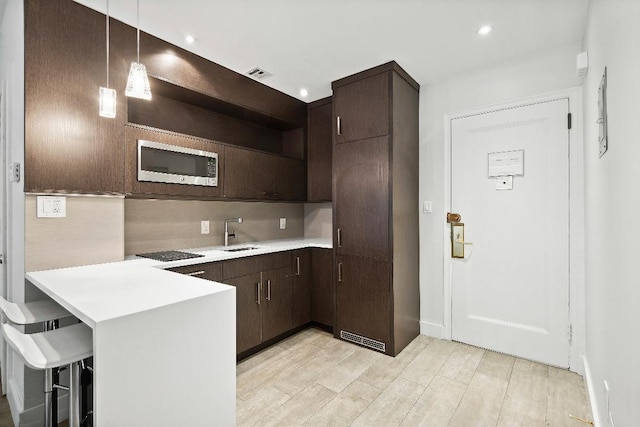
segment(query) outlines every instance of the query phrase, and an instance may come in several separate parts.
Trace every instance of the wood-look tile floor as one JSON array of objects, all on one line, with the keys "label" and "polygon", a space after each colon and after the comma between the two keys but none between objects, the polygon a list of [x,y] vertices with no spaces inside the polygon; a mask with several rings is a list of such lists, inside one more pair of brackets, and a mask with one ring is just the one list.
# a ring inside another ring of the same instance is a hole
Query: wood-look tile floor
[{"label": "wood-look tile floor", "polygon": [[584,423],[569,418],[569,414],[591,420],[582,377],[568,371],[489,351],[463,344],[420,336],[394,358],[335,339],[328,333],[315,329],[307,329],[239,363],[237,367],[237,425],[242,426],[399,426],[568,426],[585,427]]}]

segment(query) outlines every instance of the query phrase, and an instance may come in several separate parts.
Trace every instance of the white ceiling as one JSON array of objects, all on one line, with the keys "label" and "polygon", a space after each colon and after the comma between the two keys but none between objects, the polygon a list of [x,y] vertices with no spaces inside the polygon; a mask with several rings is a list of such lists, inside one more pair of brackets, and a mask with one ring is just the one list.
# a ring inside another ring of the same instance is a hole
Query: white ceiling
[{"label": "white ceiling", "polygon": [[[330,95],[332,81],[394,59],[422,85],[443,79],[450,75],[484,67],[579,41],[582,37],[587,14],[588,0],[210,0],[140,0],[140,26],[142,30],[175,44],[240,73],[258,66],[273,74],[262,82],[285,93],[308,102]],[[110,15],[130,25],[136,26],[136,0],[110,0]],[[104,13],[106,9],[106,0],[75,0]],[[477,30],[481,24],[491,24],[495,30],[488,36],[478,36]],[[186,34],[193,34],[197,40],[193,45],[186,45]],[[305,87],[310,94],[303,99],[298,92]]]}]

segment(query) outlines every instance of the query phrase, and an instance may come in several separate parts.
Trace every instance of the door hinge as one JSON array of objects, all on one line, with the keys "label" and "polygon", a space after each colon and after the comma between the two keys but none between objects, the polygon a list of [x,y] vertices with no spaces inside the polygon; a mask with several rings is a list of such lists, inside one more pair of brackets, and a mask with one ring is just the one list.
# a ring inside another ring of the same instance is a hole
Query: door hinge
[{"label": "door hinge", "polygon": [[568,123],[568,129],[571,129],[572,127],[572,114],[570,113],[568,113],[568,120],[567,125]]},{"label": "door hinge", "polygon": [[11,164],[11,181],[16,183],[20,182],[21,174],[21,164],[17,162],[15,162]]},{"label": "door hinge", "polygon": [[571,344],[572,341],[572,324],[569,324],[568,327],[568,339]]}]

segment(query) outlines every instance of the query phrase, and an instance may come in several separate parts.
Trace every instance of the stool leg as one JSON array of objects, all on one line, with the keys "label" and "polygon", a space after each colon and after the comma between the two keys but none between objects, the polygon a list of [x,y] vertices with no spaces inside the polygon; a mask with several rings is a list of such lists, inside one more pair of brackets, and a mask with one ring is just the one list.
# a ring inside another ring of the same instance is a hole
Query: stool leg
[{"label": "stool leg", "polygon": [[46,369],[44,372],[44,397],[45,419],[45,426],[50,427],[55,426],[52,413],[53,403],[52,399],[53,397],[53,373],[51,369]]},{"label": "stool leg", "polygon": [[[58,394],[57,389],[54,385],[59,383],[59,372],[57,368],[53,370],[49,369],[45,371],[45,427],[57,427],[58,423]],[[44,331],[50,331],[59,328],[59,321],[57,320],[44,321]],[[47,382],[49,385],[47,388]]]},{"label": "stool leg", "polygon": [[79,363],[72,363],[70,367],[69,398],[69,427],[79,427],[81,422],[80,405],[80,367]]}]

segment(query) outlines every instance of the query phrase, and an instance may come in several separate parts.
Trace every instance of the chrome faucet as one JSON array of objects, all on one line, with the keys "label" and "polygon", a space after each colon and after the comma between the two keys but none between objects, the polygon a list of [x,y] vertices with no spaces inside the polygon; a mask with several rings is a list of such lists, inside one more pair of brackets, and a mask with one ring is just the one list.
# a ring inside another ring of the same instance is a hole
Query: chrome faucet
[{"label": "chrome faucet", "polygon": [[228,223],[233,222],[241,223],[243,222],[243,218],[241,217],[237,217],[239,218],[226,219],[225,222],[224,244],[225,247],[228,246],[229,238],[234,238],[236,237],[235,232],[233,229],[229,234],[228,227]]}]

